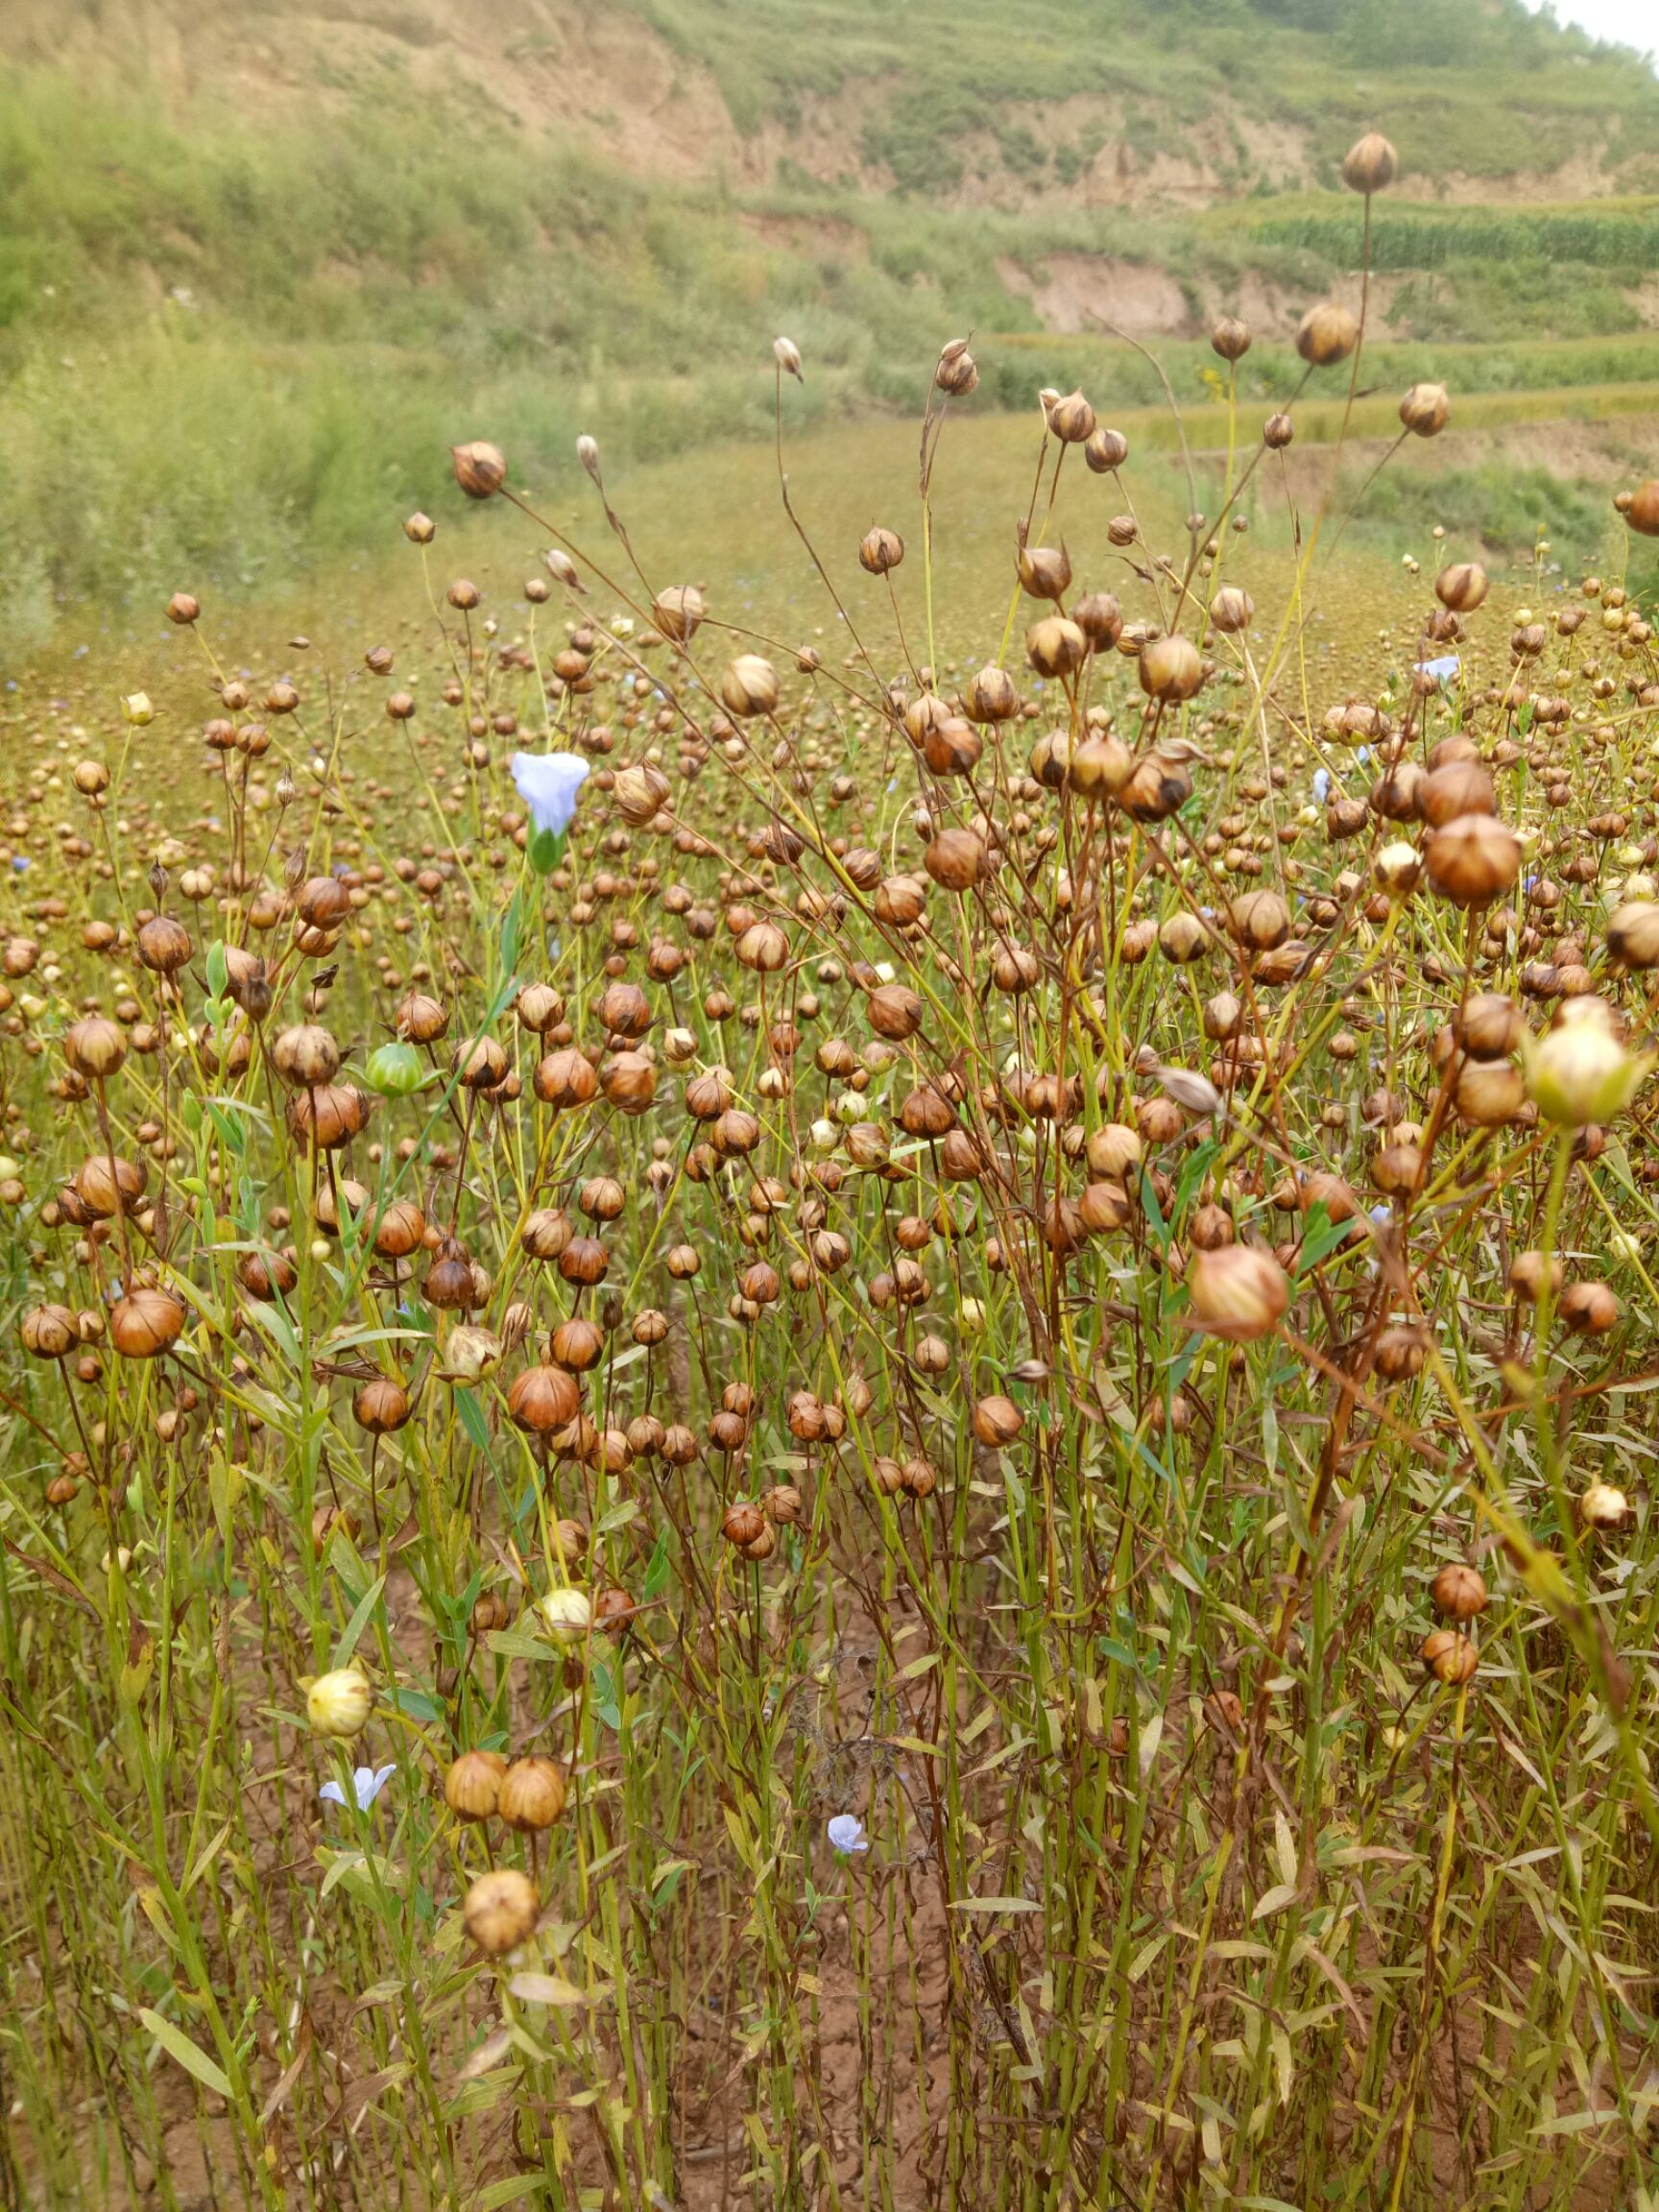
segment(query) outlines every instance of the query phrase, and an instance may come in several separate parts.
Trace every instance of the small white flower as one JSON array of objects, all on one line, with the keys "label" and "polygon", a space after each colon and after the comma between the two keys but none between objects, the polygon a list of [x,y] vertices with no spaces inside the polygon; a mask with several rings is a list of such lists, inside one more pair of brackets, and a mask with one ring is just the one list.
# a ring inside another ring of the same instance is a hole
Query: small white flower
[{"label": "small white flower", "polygon": [[828,1839],[838,1855],[849,1856],[869,1851],[870,1845],[860,1819],[850,1813],[831,1816],[828,1823]]},{"label": "small white flower", "polygon": [[561,835],[568,827],[574,815],[578,792],[589,774],[589,763],[579,755],[558,752],[543,756],[519,753],[514,755],[509,765],[518,795],[530,811],[537,830]]},{"label": "small white flower", "polygon": [[[358,1811],[367,1811],[374,1802],[396,1770],[395,1765],[389,1764],[377,1769],[365,1767],[356,1767],[353,1776],[353,1787]],[[338,1781],[328,1780],[320,1787],[319,1795],[320,1800],[344,1806],[347,1800],[342,1787]]]}]

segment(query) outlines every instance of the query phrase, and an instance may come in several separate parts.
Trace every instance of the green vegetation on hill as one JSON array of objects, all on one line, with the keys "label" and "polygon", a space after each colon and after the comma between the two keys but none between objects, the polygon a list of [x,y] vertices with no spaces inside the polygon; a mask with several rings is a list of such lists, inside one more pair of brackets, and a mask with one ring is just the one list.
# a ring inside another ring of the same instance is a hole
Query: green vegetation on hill
[{"label": "green vegetation on hill", "polygon": [[[398,67],[357,62],[268,123],[238,98],[110,79],[25,50],[0,83],[0,616],[13,650],[47,631],[65,602],[152,592],[161,581],[252,588],[384,534],[407,508],[438,496],[445,443],[487,430],[533,481],[589,429],[621,461],[770,425],[770,336],[786,328],[807,355],[806,415],[916,404],[939,341],[968,327],[981,333],[985,405],[1027,405],[1038,383],[1085,379],[1113,407],[1156,402],[1156,375],[1131,349],[1049,336],[1014,276],[1063,252],[1155,264],[1181,283],[1192,330],[1248,276],[1296,306],[1350,274],[1358,253],[1357,204],[1320,186],[1355,128],[1382,120],[1418,170],[1490,174],[1596,147],[1624,165],[1659,160],[1659,81],[1520,9],[1375,0],[640,0],[638,32],[710,79],[741,134],[783,127],[774,169],[741,190],[721,171],[670,181],[631,173],[597,149],[612,86],[571,84],[592,129],[508,120],[469,81],[437,103]],[[1632,294],[1655,266],[1659,201],[1629,196],[1571,205],[1451,208],[1391,200],[1379,208],[1380,335],[1413,340],[1378,356],[1379,375],[1444,373],[1462,390],[1659,379],[1659,341],[1641,337]],[[1085,205],[1079,180],[1114,133],[1155,180],[1157,156],[1202,156],[1206,207],[1147,201],[1145,212]],[[844,174],[809,173],[785,149],[841,93],[855,93]],[[1250,134],[1311,117],[1298,189],[1270,192]],[[1205,398],[1214,364],[1200,342],[1161,346],[1183,399]],[[1263,344],[1244,366],[1250,398],[1283,394],[1288,354]],[[1601,342],[1571,355],[1531,350],[1540,331]]]},{"label": "green vegetation on hill", "polygon": [[[1315,156],[1329,180],[1356,132],[1375,123],[1382,99],[1404,160],[1421,170],[1493,177],[1551,168],[1604,138],[1617,160],[1659,153],[1659,87],[1622,55],[1535,14],[1515,0],[1485,6],[1449,0],[636,0],[636,11],[684,55],[710,70],[739,129],[799,117],[812,103],[851,84],[886,86],[865,128],[865,145],[913,188],[948,187],[962,177],[973,132],[990,132],[1009,165],[1039,167],[1009,110],[1093,97],[1121,104],[1148,148],[1179,152],[1181,132],[1205,122],[1224,92],[1243,115],[1311,132]],[[1242,132],[1236,148],[1240,174],[1251,157]]]}]

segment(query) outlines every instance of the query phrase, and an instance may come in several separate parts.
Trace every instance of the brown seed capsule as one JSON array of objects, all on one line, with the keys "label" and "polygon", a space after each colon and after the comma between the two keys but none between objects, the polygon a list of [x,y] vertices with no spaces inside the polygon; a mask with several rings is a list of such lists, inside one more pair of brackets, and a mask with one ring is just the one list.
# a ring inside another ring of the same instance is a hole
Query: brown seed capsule
[{"label": "brown seed capsule", "polygon": [[1312,308],[1304,316],[1295,335],[1296,350],[1305,361],[1316,368],[1336,365],[1352,352],[1359,335],[1358,325],[1350,311],[1335,302],[1325,302]]},{"label": "brown seed capsule", "polygon": [[873,526],[860,542],[858,554],[860,565],[869,574],[879,576],[889,574],[902,564],[904,553],[903,541],[898,533],[881,526]]},{"label": "brown seed capsule", "polygon": [[495,1812],[506,1827],[519,1833],[543,1832],[552,1827],[564,1811],[566,1800],[566,1784],[564,1768],[553,1759],[538,1754],[517,1759],[502,1773]]},{"label": "brown seed capsule", "polygon": [[443,1037],[448,1025],[448,1014],[442,1002],[419,991],[411,991],[398,1004],[394,1017],[394,1025],[399,1037],[417,1044],[433,1044]]},{"label": "brown seed capsule", "polygon": [[366,1128],[373,1104],[369,1094],[349,1084],[335,1084],[313,1090],[297,1090],[290,1099],[286,1114],[287,1126],[296,1141],[325,1150],[337,1149]]},{"label": "brown seed capsule", "polygon": [[469,1619],[472,1635],[477,1639],[504,1629],[508,1624],[511,1616],[505,1595],[495,1590],[484,1590],[475,1600]]},{"label": "brown seed capsule", "polygon": [[534,1034],[544,1035],[565,1018],[565,1001],[558,992],[544,984],[529,984],[520,991],[515,1002],[515,1012],[522,1027]]},{"label": "brown seed capsule", "polygon": [[1629,504],[1622,510],[1629,526],[1642,535],[1659,538],[1659,478],[1650,478],[1639,486],[1629,497]]},{"label": "brown seed capsule", "polygon": [[570,1426],[581,1410],[580,1389],[571,1375],[559,1366],[548,1364],[527,1368],[516,1376],[507,1392],[507,1412],[514,1425],[531,1435],[548,1436]]},{"label": "brown seed capsule", "polygon": [[1503,1059],[1519,1048],[1526,1025],[1520,1010],[1510,998],[1501,993],[1476,993],[1467,998],[1455,1020],[1457,1042],[1474,1057],[1481,1059]]},{"label": "brown seed capsule", "polygon": [[1434,437],[1446,426],[1450,413],[1449,397],[1443,385],[1422,381],[1410,387],[1401,400],[1399,412],[1401,422],[1412,434],[1425,438]]},{"label": "brown seed capsule", "polygon": [[937,388],[950,397],[970,395],[977,386],[978,373],[966,340],[952,340],[944,348],[935,371],[934,381]]},{"label": "brown seed capsule", "polygon": [[1606,1284],[1594,1281],[1573,1283],[1562,1292],[1557,1310],[1562,1326],[1580,1334],[1590,1335],[1605,1334],[1617,1324],[1622,1310],[1619,1299]]},{"label": "brown seed capsule", "polygon": [[[1543,1293],[1546,1278],[1546,1255],[1535,1249],[1521,1252],[1511,1262],[1508,1279],[1510,1288],[1519,1299],[1534,1303]],[[1565,1275],[1563,1262],[1552,1256],[1548,1262],[1548,1278],[1551,1296],[1559,1293]]]},{"label": "brown seed capsule", "polygon": [[805,1508],[801,1491],[792,1484],[779,1484],[767,1490],[763,1495],[760,1503],[768,1520],[778,1526],[797,1526],[804,1518]]},{"label": "brown seed capsule", "polygon": [[378,1377],[364,1383],[354,1395],[352,1411],[354,1420],[367,1433],[376,1436],[395,1432],[407,1423],[411,1410],[407,1393],[399,1383],[390,1378]]},{"label": "brown seed capsule", "polygon": [[102,1017],[88,1016],[73,1023],[65,1033],[63,1041],[66,1061],[76,1072],[90,1079],[105,1080],[116,1073],[125,1060],[127,1048],[125,1036],[117,1023]]},{"label": "brown seed capsule", "polygon": [[590,1319],[584,1315],[578,1315],[566,1320],[554,1330],[549,1344],[551,1358],[557,1366],[572,1374],[585,1373],[596,1366],[605,1354],[605,1333]]},{"label": "brown seed capsule", "polygon": [[1118,430],[1102,425],[1096,427],[1085,444],[1086,464],[1093,472],[1102,474],[1114,472],[1122,467],[1128,458],[1129,448],[1127,440]]},{"label": "brown seed capsule", "polygon": [[1020,544],[1017,553],[1017,569],[1022,589],[1030,596],[1060,602],[1070,585],[1072,571],[1068,552],[1064,546],[1033,545]]},{"label": "brown seed capsule", "polygon": [[1430,880],[1440,894],[1459,907],[1472,908],[1488,904],[1511,886],[1520,873],[1522,851],[1515,834],[1490,814],[1473,813],[1454,818],[1437,830],[1427,848],[1425,862]]},{"label": "brown seed capsule", "polygon": [[1378,1336],[1375,1349],[1376,1369],[1385,1382],[1398,1382],[1411,1379],[1421,1373],[1427,1358],[1427,1341],[1424,1332],[1410,1325],[1399,1325],[1383,1330]]},{"label": "brown seed capsule", "polygon": [[1247,628],[1254,615],[1255,606],[1250,594],[1239,587],[1228,586],[1219,590],[1211,601],[1210,619],[1214,629],[1225,634],[1236,634]]},{"label": "brown seed capsule", "polygon": [[1190,639],[1177,633],[1148,639],[1139,654],[1138,671],[1141,687],[1152,698],[1166,704],[1190,699],[1202,686],[1205,675],[1203,659]]},{"label": "brown seed capsule", "polygon": [[573,1234],[571,1222],[562,1210],[541,1208],[534,1211],[526,1218],[520,1233],[520,1242],[526,1253],[536,1261],[548,1262],[556,1260],[568,1244]]},{"label": "brown seed capsule", "polygon": [[921,1030],[925,1010],[924,1003],[919,995],[907,986],[896,983],[880,985],[870,993],[867,1007],[871,1027],[881,1037],[893,1042],[903,1042]]},{"label": "brown seed capsule", "polygon": [[1372,1171],[1372,1179],[1377,1189],[1388,1197],[1407,1198],[1415,1194],[1422,1185],[1424,1163],[1420,1150],[1411,1143],[1393,1142],[1379,1151]]},{"label": "brown seed capsule", "polygon": [[1396,178],[1398,167],[1397,154],[1391,143],[1380,133],[1373,132],[1364,134],[1349,151],[1342,163],[1342,179],[1350,189],[1367,196],[1385,189]]},{"label": "brown seed capsule", "polygon": [[1183,910],[1171,915],[1159,926],[1157,943],[1161,953],[1174,965],[1188,965],[1204,956],[1211,949],[1214,941],[1207,926],[1194,914]]},{"label": "brown seed capsule", "polygon": [[1492,815],[1497,805],[1491,780],[1478,759],[1461,759],[1439,766],[1423,778],[1415,792],[1420,818],[1438,830],[1465,815]]},{"label": "brown seed capsule", "polygon": [[1193,1256],[1187,1278],[1193,1317],[1204,1332],[1230,1343],[1251,1342],[1272,1332],[1287,1309],[1290,1297],[1290,1280],[1272,1255],[1253,1246],[1234,1244]]},{"label": "brown seed capsule", "polygon": [[534,1932],[541,1910],[538,1889],[528,1877],[516,1869],[504,1868],[489,1872],[472,1881],[464,1905],[464,1922],[469,1936],[487,1957],[498,1957],[524,1943]]},{"label": "brown seed capsule", "polygon": [[704,620],[707,610],[703,595],[695,586],[669,587],[659,593],[653,601],[653,622],[661,635],[675,643],[686,643]]},{"label": "brown seed capsule", "polygon": [[161,1288],[138,1286],[118,1300],[109,1312],[109,1341],[123,1358],[150,1360],[169,1351],[182,1332],[186,1316],[183,1303]]},{"label": "brown seed capsule", "polygon": [[1013,718],[1020,711],[1020,699],[1012,680],[1003,668],[991,664],[980,668],[970,678],[961,694],[961,709],[971,722],[978,724],[997,724]]},{"label": "brown seed capsule", "polygon": [[495,1815],[501,1780],[507,1770],[507,1763],[500,1753],[491,1750],[473,1750],[463,1753],[449,1765],[445,1777],[445,1798],[451,1812],[465,1821],[481,1823]]},{"label": "brown seed capsule", "polygon": [[1252,334],[1248,325],[1238,317],[1224,316],[1215,323],[1211,334],[1211,347],[1218,357],[1230,363],[1236,363],[1247,353],[1252,343]]},{"label": "brown seed capsule", "polygon": [[1452,1562],[1443,1567],[1436,1575],[1431,1587],[1431,1601],[1442,1617],[1462,1623],[1477,1617],[1486,1606],[1488,1599],[1484,1579],[1475,1568],[1463,1562]]},{"label": "brown seed capsule", "polygon": [[328,1030],[317,1024],[301,1024],[280,1031],[272,1048],[272,1062],[280,1079],[293,1089],[320,1089],[332,1084],[342,1063],[338,1045]]},{"label": "brown seed capsule", "polygon": [[1094,432],[1096,425],[1094,409],[1078,390],[1069,395],[1056,398],[1047,409],[1047,422],[1051,434],[1063,444],[1085,444]]},{"label": "brown seed capsule", "polygon": [[1443,606],[1452,612],[1459,614],[1473,612],[1482,604],[1489,590],[1489,581],[1485,571],[1477,563],[1451,564],[1436,577],[1435,591]]},{"label": "brown seed capsule", "polygon": [[1271,950],[1283,944],[1289,935],[1292,919],[1285,900],[1277,892],[1262,890],[1248,893],[1233,902],[1228,915],[1232,932],[1241,947],[1256,951]]},{"label": "brown seed capsule", "polygon": [[628,1423],[625,1435],[631,1456],[636,1459],[653,1457],[661,1455],[666,1434],[664,1425],[653,1414],[637,1415]]},{"label": "brown seed capsule", "polygon": [[890,1455],[878,1455],[874,1457],[871,1464],[871,1477],[874,1487],[880,1494],[887,1497],[898,1497],[904,1487],[902,1463]]},{"label": "brown seed capsule", "polygon": [[1242,1702],[1235,1692],[1224,1689],[1216,1689],[1207,1694],[1203,1701],[1204,1718],[1211,1728],[1235,1738],[1241,1732],[1244,1719]]},{"label": "brown seed capsule", "polygon": [[1086,594],[1074,603],[1071,616],[1092,645],[1098,649],[1114,645],[1122,634],[1123,618],[1119,603],[1111,592],[1096,591]]},{"label": "brown seed capsule", "polygon": [[1526,1083],[1522,1070],[1505,1063],[1470,1061],[1458,1072],[1455,1092],[1458,1113],[1466,1122],[1478,1127],[1502,1127],[1513,1122],[1526,1105]]},{"label": "brown seed capsule", "polygon": [[902,1481],[904,1492],[918,1501],[925,1501],[933,1495],[938,1483],[938,1472],[930,1460],[919,1455],[905,1460],[902,1472]]},{"label": "brown seed capsule", "polygon": [[[970,723],[958,716],[950,716],[927,727],[921,740],[923,755],[932,772],[938,776],[970,774],[982,756],[983,744]],[[856,883],[857,878],[849,866],[848,873]]]},{"label": "brown seed capsule", "polygon": [[1294,436],[1294,425],[1290,414],[1284,412],[1276,412],[1267,419],[1263,426],[1263,445],[1271,450],[1283,450],[1292,443]]},{"label": "brown seed capsule", "polygon": [[1113,1234],[1127,1226],[1131,1217],[1131,1207],[1124,1191],[1117,1183],[1098,1181],[1086,1186],[1078,1202],[1078,1209],[1083,1227],[1092,1235]]},{"label": "brown seed capsule", "polygon": [[1022,1430],[1024,1417],[1012,1400],[1001,1394],[993,1394],[980,1399],[974,1407],[973,1422],[974,1433],[981,1444],[992,1449],[1001,1449],[1014,1442]]},{"label": "brown seed capsule", "polygon": [[192,940],[182,925],[165,915],[156,915],[141,926],[136,936],[136,948],[142,964],[155,973],[169,976],[175,974],[188,963],[193,951]]},{"label": "brown seed capsule", "polygon": [[924,857],[927,875],[943,888],[957,893],[966,892],[982,880],[989,872],[989,854],[983,840],[972,830],[956,825],[942,830],[928,846]]},{"label": "brown seed capsule", "polygon": [[1088,656],[1089,642],[1080,627],[1069,618],[1056,614],[1045,618],[1032,626],[1026,635],[1026,651],[1031,666],[1046,679],[1060,678],[1073,673]]},{"label": "brown seed capsule", "polygon": [[725,1510],[721,1525],[722,1535],[734,1547],[741,1550],[754,1543],[767,1527],[764,1515],[759,1505],[747,1501],[736,1501]]},{"label": "brown seed capsule", "polygon": [[412,1200],[400,1199],[392,1202],[374,1224],[373,1243],[376,1254],[384,1259],[397,1260],[409,1258],[422,1245],[426,1225],[420,1208]]},{"label": "brown seed capsule", "polygon": [[77,1174],[74,1190],[85,1218],[110,1219],[119,1212],[132,1214],[147,1186],[147,1171],[143,1163],[99,1153],[87,1158]]},{"label": "brown seed capsule", "polygon": [[1645,970],[1659,967],[1659,902],[1647,900],[1626,902],[1618,907],[1609,919],[1606,931],[1606,943],[1609,955],[1632,969]]},{"label": "brown seed capsule", "polygon": [[757,654],[740,655],[728,665],[721,678],[720,689],[722,701],[728,712],[736,718],[744,719],[771,713],[777,706],[780,694],[777,674],[771,663]]},{"label": "brown seed capsule", "polygon": [[573,1046],[565,1046],[553,1051],[539,1064],[533,1075],[532,1084],[536,1096],[545,1104],[561,1110],[570,1110],[590,1102],[598,1093],[598,1078],[591,1064],[583,1053]]},{"label": "brown seed capsule", "polygon": [[480,500],[489,498],[501,490],[506,482],[507,464],[499,448],[486,441],[473,441],[451,448],[454,473],[457,484],[468,496]]},{"label": "brown seed capsule", "polygon": [[497,1041],[491,1037],[480,1036],[458,1042],[451,1056],[452,1070],[462,1087],[478,1091],[493,1091],[502,1082],[507,1070],[506,1054]]},{"label": "brown seed capsule", "polygon": [[608,1103],[618,1111],[631,1117],[644,1114],[656,1096],[657,1073],[654,1062],[643,1051],[624,1051],[613,1054],[602,1066],[599,1078],[600,1088]]},{"label": "brown seed capsule", "polygon": [[1478,1670],[1478,1650],[1472,1641],[1452,1629],[1438,1629],[1430,1633],[1423,1641],[1421,1654],[1425,1667],[1442,1685],[1460,1686],[1471,1680]]},{"label": "brown seed capsule", "polygon": [[79,1347],[81,1339],[75,1313],[64,1306],[50,1304],[33,1308],[24,1315],[20,1334],[25,1350],[33,1357],[45,1360],[60,1359]]}]

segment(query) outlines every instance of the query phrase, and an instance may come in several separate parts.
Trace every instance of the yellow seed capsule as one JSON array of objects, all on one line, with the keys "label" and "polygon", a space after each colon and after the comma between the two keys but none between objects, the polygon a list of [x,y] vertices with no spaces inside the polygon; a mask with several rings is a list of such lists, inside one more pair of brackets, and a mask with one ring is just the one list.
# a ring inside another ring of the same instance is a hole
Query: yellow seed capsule
[{"label": "yellow seed capsule", "polygon": [[348,1740],[359,1734],[370,1716],[373,1700],[370,1685],[360,1670],[352,1667],[326,1672],[311,1681],[306,1692],[307,1718],[312,1728],[321,1734]]},{"label": "yellow seed capsule", "polygon": [[463,1911],[467,1933],[486,1956],[497,1957],[526,1941],[535,1929],[541,1906],[536,1886],[528,1877],[514,1868],[501,1868],[477,1877],[469,1890]]}]

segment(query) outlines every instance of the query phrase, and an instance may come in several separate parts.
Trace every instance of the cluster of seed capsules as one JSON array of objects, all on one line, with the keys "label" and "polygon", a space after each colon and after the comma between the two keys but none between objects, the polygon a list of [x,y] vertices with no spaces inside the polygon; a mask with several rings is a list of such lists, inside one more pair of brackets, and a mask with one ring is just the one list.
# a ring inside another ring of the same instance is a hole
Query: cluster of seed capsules
[{"label": "cluster of seed capsules", "polygon": [[[412,853],[384,783],[345,781],[358,730],[277,743],[283,866],[250,859],[272,723],[237,726],[248,685],[227,682],[204,739],[229,806],[131,906],[114,871],[36,908],[4,950],[7,1035],[48,1070],[84,1156],[35,1207],[35,1266],[62,1284],[23,1316],[24,1349],[62,1369],[78,1435],[46,1486],[65,1517],[90,1483],[108,1542],[141,1439],[84,1401],[112,1355],[157,1371],[143,1403],[160,1447],[252,1453],[278,1378],[259,1309],[296,1310],[326,1279],[332,1326],[400,1308],[425,1316],[426,1352],[337,1361],[306,1339],[362,1458],[311,1534],[359,1533],[382,1461],[457,1388],[479,1394],[558,1494],[551,1556],[479,1599],[500,1628],[513,1597],[558,1642],[626,1637],[638,1610],[628,1582],[691,1471],[735,1573],[792,1563],[828,1482],[922,1517],[976,1454],[1048,1451],[1096,1367],[1131,1378],[1133,1422],[1173,1443],[1192,1411],[1121,1338],[1127,1274],[1148,1286],[1139,1321],[1236,1345],[1364,1321],[1364,1389],[1415,1382],[1435,1350],[1407,1258],[1445,1249],[1445,1220],[1536,1221],[1526,1166],[1558,1125],[1588,1172],[1645,1071],[1646,975],[1659,967],[1659,854],[1640,765],[1659,704],[1651,629],[1624,591],[1592,577],[1547,619],[1524,608],[1496,650],[1479,637],[1489,579],[1471,562],[1443,569],[1401,698],[1341,697],[1308,721],[1249,662],[1254,605],[1203,530],[1142,620],[1021,531],[1011,581],[1042,607],[1025,633],[1029,684],[1001,664],[895,679],[801,648],[793,680],[758,650],[704,661],[709,605],[689,584],[605,623],[575,608],[554,661],[473,619],[482,595],[461,581],[438,725],[421,732],[409,687],[383,702],[418,760],[448,758],[474,834]],[[1618,1339],[1622,1299],[1547,1242],[1509,1250],[1500,1362],[1528,1358],[1528,1312],[1580,1339]],[[492,745],[547,711],[592,770],[565,853],[532,873],[537,833]],[[534,1832],[559,1817],[559,1766],[463,1749],[445,1787],[456,1816]],[[1445,1682],[1470,1678],[1483,1575],[1462,1560],[1436,1575],[1424,1662]],[[488,1005],[488,951],[510,890],[559,944],[552,970]],[[1115,476],[1128,448],[1077,395],[1046,398],[1045,438]],[[647,1508],[601,1559],[590,1527],[602,1485],[622,1485]],[[75,771],[93,858],[107,837],[111,778],[94,761]],[[479,444],[455,451],[464,491],[500,492],[506,462]],[[1585,1528],[1616,1532],[1631,1505],[1599,1479],[1578,1496]],[[873,529],[858,550],[865,573],[889,580],[906,557],[897,532]],[[528,602],[587,589],[571,555],[557,550]],[[274,681],[264,702],[276,728],[301,730],[299,687]],[[1621,502],[1632,530],[1659,534],[1659,484]],[[1397,1256],[1399,1311],[1371,1292],[1382,1242]],[[947,348],[938,392],[971,390],[972,355]],[[714,1374],[717,1329],[736,1326],[742,1375]],[[1301,347],[1310,362],[1346,349],[1327,316]],[[1463,656],[1455,687],[1426,671],[1431,647]],[[1634,1175],[1659,1181],[1659,1154],[1632,1142]],[[781,1445],[788,1479],[757,1479]]]}]

